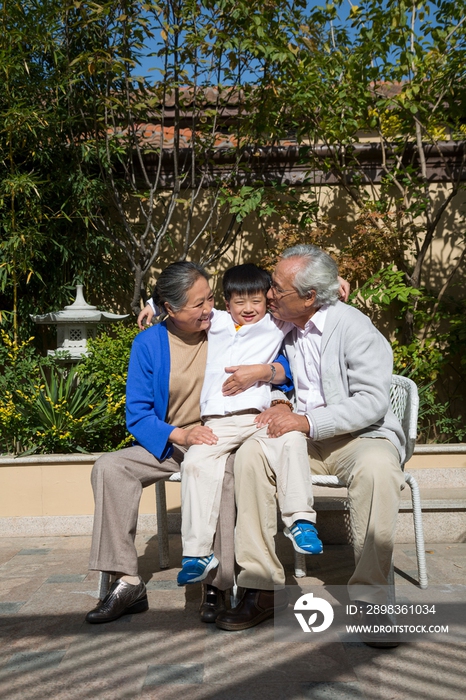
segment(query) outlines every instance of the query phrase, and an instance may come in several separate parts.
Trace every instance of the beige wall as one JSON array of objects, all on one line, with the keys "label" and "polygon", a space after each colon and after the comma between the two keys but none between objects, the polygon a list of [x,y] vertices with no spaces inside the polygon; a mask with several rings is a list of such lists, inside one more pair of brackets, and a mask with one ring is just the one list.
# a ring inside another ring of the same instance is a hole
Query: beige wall
[{"label": "beige wall", "polygon": [[[464,232],[464,213],[466,209],[466,192],[462,190],[448,207],[439,224],[438,231],[425,264],[426,275],[422,283],[439,290],[456,261],[457,256],[461,252]],[[219,261],[209,265],[213,287],[220,299],[221,278],[225,270],[232,265],[250,261],[259,263],[269,247],[274,247],[275,232],[279,231],[280,221],[272,217],[259,223],[256,215],[245,218],[241,233]],[[299,188],[301,198],[315,200],[319,205],[321,219],[332,227],[335,232],[333,243],[337,251],[343,241],[347,244],[356,216],[356,209],[351,199],[342,189],[336,186],[314,186],[307,188]],[[168,263],[176,259],[180,252],[171,244],[184,238],[186,215],[186,209],[180,204],[169,230],[171,243],[167,241],[163,244],[157,266],[153,268],[150,284],[153,284],[159,273]],[[225,220],[213,219],[209,230],[195,248],[189,254],[187,258],[198,261],[206,250],[206,241],[210,235],[219,239],[224,232]],[[444,182],[431,185],[435,209],[444,201],[451,189],[451,184]],[[207,191],[204,200],[198,204],[192,230],[197,231],[204,218],[210,202]],[[464,277],[462,286],[451,288],[451,294],[465,296]],[[457,284],[461,279],[459,271],[454,280]]]},{"label": "beige wall", "polygon": [[[93,515],[93,499],[90,481],[90,473],[96,457],[84,455],[44,455],[44,456],[20,458],[15,460],[0,456],[0,517],[7,518],[20,517]],[[426,469],[448,469],[457,468],[466,469],[466,453],[437,452],[440,446],[432,446],[436,453],[428,453],[429,445],[417,447],[423,452],[412,457],[407,468],[411,472]],[[180,512],[180,483],[166,482],[167,508],[170,512]],[[155,488],[144,488],[140,510],[140,514],[155,514]],[[447,444],[448,450],[455,447]]]},{"label": "beige wall", "polygon": [[[94,506],[90,475],[96,456],[72,455],[45,455],[33,458],[29,457],[15,459],[0,457],[0,517],[21,517],[87,515],[93,515]],[[180,483],[168,483],[166,487],[167,499],[167,509],[174,512],[180,509]],[[143,492],[140,514],[155,514],[155,488],[146,488]]]}]

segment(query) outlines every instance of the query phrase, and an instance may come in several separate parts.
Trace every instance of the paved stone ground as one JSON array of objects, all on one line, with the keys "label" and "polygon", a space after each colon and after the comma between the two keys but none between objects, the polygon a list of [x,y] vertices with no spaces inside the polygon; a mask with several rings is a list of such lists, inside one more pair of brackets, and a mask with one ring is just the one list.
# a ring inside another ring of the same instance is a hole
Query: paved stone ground
[{"label": "paved stone ground", "polygon": [[[454,700],[466,697],[466,646],[455,636],[441,643],[430,640],[400,645],[397,649],[381,651],[359,644],[342,643],[336,635],[330,643],[286,643],[274,641],[274,626],[271,620],[244,632],[225,632],[197,620],[200,586],[177,588],[175,579],[180,559],[180,536],[170,536],[171,570],[157,571],[157,538],[137,536],[141,572],[148,585],[150,611],[103,625],[93,626],[84,623],[84,614],[96,604],[97,574],[87,572],[89,537],[20,538],[0,539],[0,698],[8,700],[102,700],[138,699],[143,700],[256,700],[392,700]],[[466,582],[466,544],[426,545],[430,583],[460,589]],[[352,553],[349,546],[326,546],[323,556],[309,559],[310,575],[298,584],[344,585],[352,570]],[[397,582],[412,585],[416,567],[413,545],[397,545],[395,559]],[[288,583],[293,585],[291,544],[279,534],[277,547],[289,573]]]}]

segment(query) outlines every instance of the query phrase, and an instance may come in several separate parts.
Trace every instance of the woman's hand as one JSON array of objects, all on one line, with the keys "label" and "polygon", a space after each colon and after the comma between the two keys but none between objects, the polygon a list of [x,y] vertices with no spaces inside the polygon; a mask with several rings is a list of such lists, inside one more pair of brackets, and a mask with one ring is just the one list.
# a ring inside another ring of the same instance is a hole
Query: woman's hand
[{"label": "woman's hand", "polygon": [[150,305],[151,304],[147,304],[141,311],[138,316],[137,321],[138,326],[140,330],[144,330],[145,326],[147,326],[151,324],[152,319],[154,315],[154,311]]},{"label": "woman's hand", "polygon": [[187,447],[204,444],[209,445],[214,445],[218,442],[218,438],[208,426],[198,425],[188,429],[175,428],[169,436],[169,441],[174,444],[181,446]]}]

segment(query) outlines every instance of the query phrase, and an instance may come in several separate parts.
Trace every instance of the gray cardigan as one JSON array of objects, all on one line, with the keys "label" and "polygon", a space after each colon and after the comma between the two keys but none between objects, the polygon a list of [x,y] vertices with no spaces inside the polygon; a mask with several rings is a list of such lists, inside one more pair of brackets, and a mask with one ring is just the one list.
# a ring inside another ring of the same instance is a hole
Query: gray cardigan
[{"label": "gray cardigan", "polygon": [[[393,367],[392,351],[388,342],[365,315],[353,307],[338,302],[328,308],[322,339],[321,352],[321,368],[323,389],[326,406],[311,410],[307,416],[313,428],[314,440],[322,440],[344,434],[368,437],[386,437],[397,447],[403,463],[405,452],[405,438],[401,425],[391,409],[389,393]],[[296,345],[297,329],[293,329],[286,337],[284,344],[285,353],[289,361],[294,383],[296,387]]]}]

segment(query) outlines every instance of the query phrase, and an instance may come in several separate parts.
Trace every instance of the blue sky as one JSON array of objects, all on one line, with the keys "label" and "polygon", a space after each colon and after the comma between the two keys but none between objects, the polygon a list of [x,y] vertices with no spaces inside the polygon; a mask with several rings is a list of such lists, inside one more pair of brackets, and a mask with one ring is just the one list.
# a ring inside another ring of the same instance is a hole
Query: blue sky
[{"label": "blue sky", "polygon": [[[135,69],[134,74],[145,75],[156,80],[160,75],[157,70],[152,69],[163,66],[161,64],[156,57],[143,57],[140,62],[141,65]],[[346,0],[346,2],[340,10],[339,14],[341,18],[346,18],[352,5],[357,4]],[[325,0],[309,0],[307,4],[308,9],[310,9],[321,6],[325,6]],[[156,50],[156,41],[154,41],[153,45],[148,47],[147,53],[150,53]]]},{"label": "blue sky", "polygon": [[[156,70],[157,67],[161,68],[162,66],[161,62],[155,57],[143,57],[141,60],[141,65],[135,69],[133,73],[136,75],[144,75],[157,81],[160,77],[160,73]],[[339,9],[338,13],[340,22],[346,20],[348,16],[352,6],[358,6],[359,2],[353,2],[350,0],[346,0]],[[307,4],[308,9],[312,9],[321,6],[325,6],[325,0],[309,0]],[[157,40],[154,40],[153,46],[148,46],[147,53],[149,54],[157,49]],[[381,0],[380,4],[385,4],[386,0]],[[434,3],[429,3],[432,9],[434,8]],[[432,11],[430,19],[434,19]],[[420,25],[418,21],[416,25]]]}]

